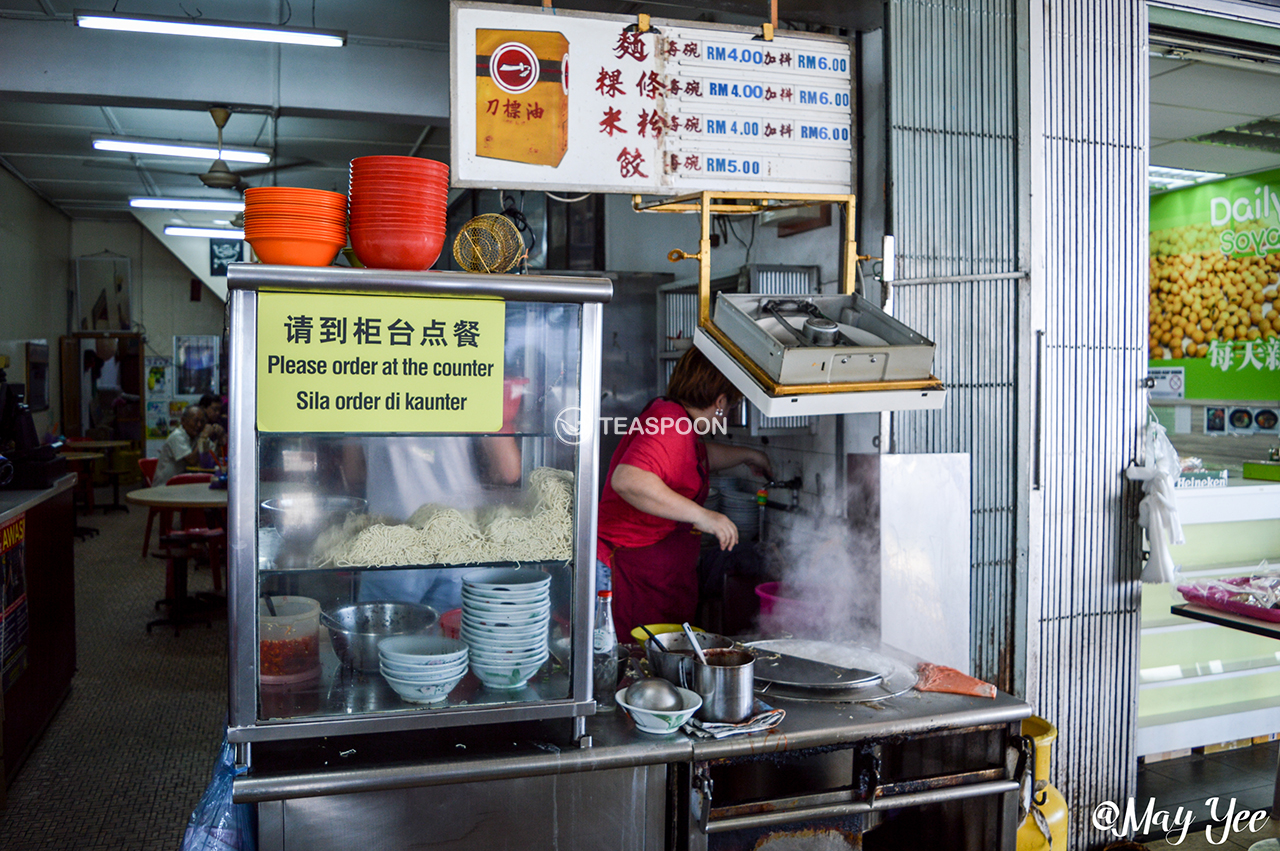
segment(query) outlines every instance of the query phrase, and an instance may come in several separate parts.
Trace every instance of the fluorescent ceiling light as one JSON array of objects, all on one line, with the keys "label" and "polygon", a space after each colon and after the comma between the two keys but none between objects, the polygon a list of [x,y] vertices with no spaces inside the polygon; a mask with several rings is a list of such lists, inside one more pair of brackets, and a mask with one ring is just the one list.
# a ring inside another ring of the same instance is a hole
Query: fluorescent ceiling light
[{"label": "fluorescent ceiling light", "polygon": [[1149,191],[1162,191],[1224,178],[1226,174],[1210,172],[1156,166],[1152,165],[1148,169]]},{"label": "fluorescent ceiling light", "polygon": [[270,162],[270,154],[262,151],[247,149],[222,149],[220,158],[217,146],[112,137],[95,137],[92,143],[94,148],[98,150],[191,158],[206,160],[219,159],[230,162],[265,164]]},{"label": "fluorescent ceiling light", "polygon": [[322,30],[235,22],[207,20],[200,18],[178,18],[76,10],[75,15],[76,25],[81,27],[128,32],[190,36],[309,46],[342,47],[346,41],[346,31]]},{"label": "fluorescent ceiling light", "polygon": [[245,207],[244,201],[234,201],[191,199],[142,197],[130,198],[130,207],[175,210],[242,212]]},{"label": "fluorescent ceiling light", "polygon": [[237,239],[243,240],[245,232],[241,229],[221,228],[208,228],[167,225],[164,229],[164,235],[214,238]]}]

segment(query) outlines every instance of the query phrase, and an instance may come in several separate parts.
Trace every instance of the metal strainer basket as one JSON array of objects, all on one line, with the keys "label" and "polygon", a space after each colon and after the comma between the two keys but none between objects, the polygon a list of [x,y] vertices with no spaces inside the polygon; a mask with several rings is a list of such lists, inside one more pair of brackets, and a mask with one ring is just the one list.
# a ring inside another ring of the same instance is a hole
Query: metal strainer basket
[{"label": "metal strainer basket", "polygon": [[465,223],[455,239],[453,246],[453,256],[461,268],[468,272],[503,273],[514,267],[524,253],[524,242],[517,227],[508,216],[500,214],[482,214]]}]

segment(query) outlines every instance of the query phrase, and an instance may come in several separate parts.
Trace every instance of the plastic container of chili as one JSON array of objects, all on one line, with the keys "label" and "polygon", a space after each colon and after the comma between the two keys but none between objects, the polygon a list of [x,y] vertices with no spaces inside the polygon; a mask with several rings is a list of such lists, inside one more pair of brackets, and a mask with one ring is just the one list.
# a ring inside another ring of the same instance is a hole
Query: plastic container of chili
[{"label": "plastic container of chili", "polygon": [[301,682],[318,676],[320,670],[319,647],[319,627],[320,603],[314,599],[296,596],[275,596],[270,598],[273,615],[264,600],[259,602],[260,682],[279,684]]}]

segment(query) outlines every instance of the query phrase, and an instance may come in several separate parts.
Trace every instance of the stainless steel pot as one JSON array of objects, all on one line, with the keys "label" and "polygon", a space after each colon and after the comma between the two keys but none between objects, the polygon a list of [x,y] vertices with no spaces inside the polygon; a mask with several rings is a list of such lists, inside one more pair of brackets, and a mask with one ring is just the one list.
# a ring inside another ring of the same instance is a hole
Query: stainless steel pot
[{"label": "stainless steel pot", "polygon": [[[657,635],[659,639],[668,652],[664,653],[658,649],[653,639],[647,639],[644,644],[646,655],[652,670],[660,677],[678,686],[693,689],[695,659],[691,645],[684,633],[675,632]],[[699,646],[704,650],[733,648],[736,644],[732,639],[711,633],[697,632]]]}]

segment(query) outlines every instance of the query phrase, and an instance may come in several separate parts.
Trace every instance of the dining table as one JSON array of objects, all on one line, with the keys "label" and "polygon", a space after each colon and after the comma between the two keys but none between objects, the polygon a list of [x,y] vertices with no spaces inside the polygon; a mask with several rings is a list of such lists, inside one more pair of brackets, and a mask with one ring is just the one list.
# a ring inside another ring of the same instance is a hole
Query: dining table
[{"label": "dining table", "polygon": [[[77,476],[76,489],[81,512],[86,515],[92,514],[94,506],[94,490],[92,482],[92,463],[106,457],[103,452],[83,451],[64,451],[60,453]],[[82,540],[98,534],[99,530],[94,527],[77,524],[74,529],[74,536]]]},{"label": "dining table", "polygon": [[202,508],[207,509],[227,509],[227,492],[226,488],[216,489],[210,487],[210,481],[184,484],[158,486],[131,490],[124,496],[128,502],[142,506],[164,509]]},{"label": "dining table", "polygon": [[60,451],[65,457],[75,453],[92,452],[102,452],[107,459],[107,474],[112,483],[113,502],[102,506],[103,511],[128,511],[127,507],[120,502],[119,484],[122,471],[118,470],[112,462],[112,458],[117,450],[134,446],[134,441],[119,439],[105,439],[101,440],[89,439],[83,440],[77,439],[63,444]]},{"label": "dining table", "polygon": [[[224,515],[221,528],[226,529],[225,513],[227,506],[227,488],[212,488],[209,481],[183,484],[158,486],[138,489],[129,492],[124,496],[130,503],[151,508],[176,510],[187,509],[201,509],[221,511]],[[193,620],[192,613],[199,601],[188,596],[187,570],[192,551],[180,545],[169,553],[172,570],[167,589],[170,612],[169,617],[147,623],[147,632],[155,625],[172,625],[176,631]],[[225,606],[225,600],[215,595],[201,594],[196,597],[205,597],[215,604]],[[208,621],[196,616],[195,620]]]}]

